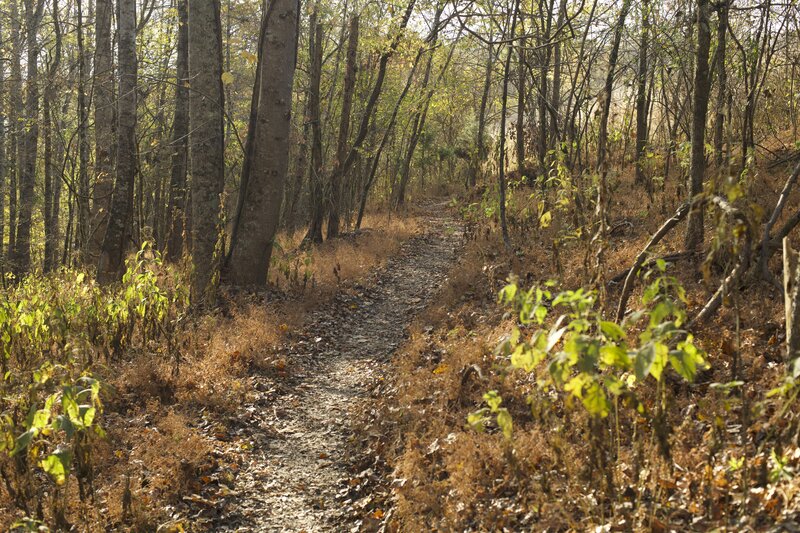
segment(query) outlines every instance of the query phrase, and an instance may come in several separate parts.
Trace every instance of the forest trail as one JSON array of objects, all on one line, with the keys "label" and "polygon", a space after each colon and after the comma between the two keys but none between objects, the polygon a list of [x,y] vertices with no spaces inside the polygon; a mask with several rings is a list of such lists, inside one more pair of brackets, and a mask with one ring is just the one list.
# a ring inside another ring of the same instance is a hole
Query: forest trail
[{"label": "forest trail", "polygon": [[219,531],[343,531],[360,528],[353,504],[342,500],[352,475],[347,465],[353,430],[350,423],[350,413],[368,393],[376,373],[405,338],[407,328],[414,316],[428,304],[456,259],[462,240],[460,227],[446,212],[445,204],[428,205],[424,231],[404,244],[400,252],[362,282],[342,291],[329,303],[312,312],[303,330],[292,336],[281,349],[293,370],[289,383],[282,384],[279,394],[273,389],[259,391],[257,401],[241,407],[242,440],[252,443],[252,449],[240,452],[241,469],[235,484],[235,490],[213,528]]}]

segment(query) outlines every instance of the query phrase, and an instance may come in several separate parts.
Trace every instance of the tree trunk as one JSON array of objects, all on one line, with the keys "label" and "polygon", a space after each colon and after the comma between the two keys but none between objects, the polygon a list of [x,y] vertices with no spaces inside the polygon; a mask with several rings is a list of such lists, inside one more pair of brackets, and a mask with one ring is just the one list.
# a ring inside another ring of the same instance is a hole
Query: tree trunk
[{"label": "tree trunk", "polygon": [[783,281],[785,304],[785,320],[787,355],[787,363],[797,365],[794,361],[800,357],[800,264],[798,252],[792,249],[789,238],[785,237],[782,242],[783,246]]},{"label": "tree trunk", "polygon": [[244,198],[236,230],[239,236],[233,245],[227,267],[228,279],[235,285],[266,286],[270,258],[279,220],[285,177],[288,169],[289,137],[292,101],[292,89],[295,71],[300,8],[298,0],[274,0],[270,4],[266,15],[262,54],[263,62],[259,85],[253,89],[258,91],[258,116],[254,130],[248,132],[248,136],[253,135],[253,163],[248,183],[240,191]]},{"label": "tree trunk", "polygon": [[477,142],[477,148],[476,161],[473,162],[473,166],[470,173],[469,182],[469,187],[475,187],[480,170],[487,157],[485,142],[486,113],[491,85],[491,77],[493,61],[493,53],[491,44],[487,46],[487,57],[483,87],[478,115]]},{"label": "tree trunk", "polygon": [[56,78],[61,60],[62,38],[61,26],[58,16],[58,0],[52,0],[52,11],[55,39],[53,59],[49,68],[48,78],[45,93],[43,114],[44,136],[44,167],[45,171],[44,218],[45,240],[44,267],[45,272],[53,270],[58,264],[57,250],[60,240],[58,220],[59,216],[59,204],[56,192],[60,187],[60,173],[56,176],[55,167],[59,162],[54,162],[53,149],[53,129],[54,121],[52,104],[57,101],[57,91]]},{"label": "tree trunk", "polygon": [[189,137],[189,161],[192,195],[192,266],[191,299],[194,306],[211,306],[215,300],[215,282],[219,257],[215,256],[219,235],[218,227],[224,181],[224,92],[222,80],[222,34],[220,0],[191,0],[188,4],[188,76],[191,81],[192,90],[189,97],[189,122],[191,126]]},{"label": "tree trunk", "polygon": [[717,97],[715,105],[716,120],[714,126],[714,141],[715,161],[719,174],[723,169],[724,157],[723,150],[725,126],[725,111],[727,100],[727,95],[728,89],[727,85],[726,48],[728,18],[729,8],[727,0],[723,0],[718,9],[717,48]]},{"label": "tree trunk", "polygon": [[637,184],[643,185],[651,198],[652,183],[644,174],[644,166],[648,137],[647,133],[648,123],[647,90],[648,62],[648,51],[650,27],[650,0],[643,0],[641,7],[641,29],[637,78],[636,111],[636,156],[635,179]]},{"label": "tree trunk", "polygon": [[[697,46],[694,85],[690,171],[688,189],[690,199],[702,192],[706,165],[705,156],[705,131],[710,89],[709,58],[711,35],[709,23],[709,14],[710,4],[709,0],[697,0]],[[703,225],[704,212],[702,204],[689,213],[685,245],[687,251],[693,251],[702,245],[704,236]]]},{"label": "tree trunk", "polygon": [[[0,66],[0,275],[2,275],[4,268],[3,266],[5,254],[4,246],[5,238],[5,208],[6,178],[8,171],[8,167],[6,159],[6,139],[7,131],[5,127],[6,113],[6,109],[4,105],[6,88],[5,68]],[[0,22],[0,34],[2,34],[2,25]]]},{"label": "tree trunk", "polygon": [[85,253],[89,247],[91,226],[90,213],[90,189],[88,168],[89,162],[88,119],[86,97],[86,62],[83,34],[83,19],[82,0],[76,0],[77,18],[78,78],[77,98],[78,112],[78,140],[79,162],[78,193],[78,247],[81,251],[81,261],[86,260]]},{"label": "tree trunk", "polygon": [[182,256],[184,243],[184,234],[186,226],[186,202],[189,120],[189,36],[187,0],[178,0],[177,6],[179,17],[176,70],[175,111],[173,119],[171,147],[172,151],[170,185],[167,215],[168,225],[166,243],[166,258],[171,261],[176,261]]},{"label": "tree trunk", "polygon": [[119,42],[118,49],[119,96],[117,100],[118,109],[116,175],[111,201],[107,229],[103,239],[98,266],[98,281],[104,285],[119,280],[124,270],[125,255],[131,236],[131,230],[133,223],[133,199],[136,171],[136,122],[137,98],[136,87],[138,72],[136,52],[136,3],[125,0],[119,0],[117,21]]},{"label": "tree trunk", "polygon": [[37,41],[39,25],[43,14],[44,0],[25,0],[27,61],[27,75],[25,113],[26,121],[24,128],[22,166],[20,176],[19,216],[13,262],[14,271],[19,275],[28,273],[31,268],[31,232],[33,224],[33,208],[35,201],[35,186],[36,168],[39,134],[39,108],[38,65],[39,45]]},{"label": "tree trunk", "polygon": [[[506,57],[503,74],[500,123],[499,170],[499,210],[501,229],[503,241],[506,248],[510,248],[510,241],[507,224],[506,215],[506,190],[505,171],[506,149],[505,145],[506,137],[506,118],[508,94],[508,81],[512,52],[512,48],[509,44]],[[513,40],[516,34],[516,29],[517,17],[520,1],[516,0],[512,14],[511,26],[509,34]]]},{"label": "tree trunk", "polygon": [[325,203],[324,199],[325,191],[321,120],[320,97],[320,90],[323,48],[323,29],[318,20],[318,15],[316,9],[309,17],[309,56],[310,60],[309,83],[309,118],[311,130],[311,206],[311,215],[309,227],[305,240],[309,242],[319,243],[323,241],[322,229]]},{"label": "tree trunk", "polygon": [[113,7],[112,0],[96,0],[95,19],[95,48],[93,82],[95,142],[95,180],[92,192],[92,202],[90,216],[91,223],[89,244],[86,250],[86,260],[95,262],[98,258],[108,224],[108,219],[112,193],[114,188],[113,170],[115,146],[114,79],[111,37],[112,11]]},{"label": "tree trunk", "polygon": [[18,0],[10,1],[11,9],[11,54],[9,108],[9,121],[11,128],[12,138],[7,150],[8,160],[12,162],[12,168],[9,174],[9,232],[8,259],[12,257],[16,248],[16,236],[18,217],[18,181],[22,171],[23,149],[23,140],[22,129],[23,119],[20,115],[23,110],[21,62],[22,44],[21,17],[19,11]]},{"label": "tree trunk", "polygon": [[[350,24],[343,92],[343,97],[336,157],[336,166],[347,157],[347,149],[350,127],[350,118],[356,79],[357,67],[357,53],[359,34],[359,21],[358,16],[352,16]],[[330,196],[330,206],[327,233],[328,239],[338,237],[340,222],[340,213],[342,206],[342,181],[346,176],[335,172],[332,176]]]},{"label": "tree trunk", "polygon": [[517,47],[517,75],[518,81],[516,133],[516,159],[517,169],[520,174],[522,179],[525,169],[525,116],[526,94],[526,88],[525,77],[526,79],[525,44],[523,40]]}]

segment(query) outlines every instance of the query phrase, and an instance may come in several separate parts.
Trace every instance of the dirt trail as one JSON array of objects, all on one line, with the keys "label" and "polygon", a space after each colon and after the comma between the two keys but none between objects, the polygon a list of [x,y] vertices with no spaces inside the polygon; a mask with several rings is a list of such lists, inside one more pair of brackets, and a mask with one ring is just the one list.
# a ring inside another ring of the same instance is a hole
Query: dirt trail
[{"label": "dirt trail", "polygon": [[242,465],[235,484],[235,490],[213,527],[218,531],[356,531],[360,527],[351,507],[339,495],[347,493],[347,483],[352,475],[348,470],[348,444],[353,436],[348,414],[367,393],[375,372],[404,339],[411,320],[435,294],[455,260],[462,239],[460,229],[445,213],[445,205],[432,205],[424,233],[409,240],[395,257],[361,284],[344,291],[309,317],[306,328],[282,348],[294,370],[286,391],[278,394],[266,384],[255,404],[242,406],[240,437],[252,444],[252,449],[242,452]]}]

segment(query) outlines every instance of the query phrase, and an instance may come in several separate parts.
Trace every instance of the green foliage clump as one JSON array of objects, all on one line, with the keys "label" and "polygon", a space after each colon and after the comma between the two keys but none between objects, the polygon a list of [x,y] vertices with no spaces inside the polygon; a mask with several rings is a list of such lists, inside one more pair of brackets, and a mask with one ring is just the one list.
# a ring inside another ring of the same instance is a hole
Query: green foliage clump
[{"label": "green foliage clump", "polygon": [[[637,389],[649,379],[661,384],[666,369],[670,367],[685,380],[693,381],[699,369],[707,368],[704,353],[694,343],[693,337],[682,328],[686,322],[685,297],[683,289],[674,277],[666,275],[666,264],[660,261],[655,272],[645,276],[654,278],[646,288],[642,297],[643,308],[631,314],[620,323],[606,320],[596,308],[596,294],[582,289],[552,293],[548,286],[523,290],[513,281],[500,291],[499,301],[515,312],[519,325],[498,347],[498,354],[507,358],[509,370],[519,369],[536,375],[539,388],[565,396],[568,402],[578,400],[592,417],[605,418],[621,403],[644,415],[645,408],[637,394]],[[511,416],[500,405],[502,400],[496,391],[490,391],[484,398],[488,406],[470,415],[468,423],[480,430],[491,415],[495,415],[497,424],[507,437],[511,438]],[[543,326],[547,318],[560,310],[559,315],[548,329]],[[535,325],[534,333],[527,338],[522,331]]]},{"label": "green foliage clump", "polygon": [[103,405],[101,399],[108,387],[95,375],[98,366],[133,352],[164,345],[155,341],[166,341],[167,351],[178,361],[174,340],[177,326],[188,309],[188,293],[179,273],[163,265],[157,252],[147,243],[129,262],[121,284],[102,289],[83,271],[65,270],[49,276],[30,276],[0,293],[0,363],[2,367],[0,392],[0,476],[16,506],[34,522],[52,523],[58,527],[65,527],[66,496],[70,478],[76,479],[82,501],[92,495],[93,464],[92,455],[93,443],[105,435],[100,423]]}]

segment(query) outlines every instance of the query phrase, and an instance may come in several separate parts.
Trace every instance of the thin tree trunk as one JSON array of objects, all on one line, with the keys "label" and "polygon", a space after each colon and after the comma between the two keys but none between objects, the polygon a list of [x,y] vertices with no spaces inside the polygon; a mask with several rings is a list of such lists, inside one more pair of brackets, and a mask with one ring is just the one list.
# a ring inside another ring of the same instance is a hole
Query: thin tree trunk
[{"label": "thin tree trunk", "polygon": [[31,269],[31,234],[33,223],[33,208],[35,201],[35,186],[36,168],[39,134],[39,108],[38,65],[39,45],[37,41],[39,25],[43,15],[44,0],[25,0],[26,21],[27,75],[25,112],[26,122],[24,129],[24,144],[22,166],[20,177],[19,216],[13,263],[14,270],[19,275],[28,273]]},{"label": "thin tree trunk", "polygon": [[320,90],[323,48],[323,29],[318,20],[318,14],[316,10],[309,17],[309,55],[310,61],[309,84],[309,117],[311,132],[311,215],[309,228],[305,240],[309,242],[319,243],[323,241],[322,229],[325,203],[324,198],[325,193],[321,119],[320,98]]},{"label": "thin tree trunk", "polygon": [[118,62],[119,82],[116,175],[110,208],[107,229],[104,236],[98,266],[98,282],[106,284],[119,280],[124,270],[125,253],[131,238],[131,230],[133,223],[133,199],[136,171],[136,155],[137,97],[136,88],[138,72],[136,52],[136,3],[125,0],[119,0],[117,17],[119,42]]},{"label": "thin tree trunk", "polygon": [[[352,104],[355,88],[357,65],[357,54],[359,35],[359,21],[358,16],[353,16],[350,22],[343,92],[342,106],[336,156],[336,165],[347,157],[347,147],[349,135]],[[332,176],[327,234],[328,239],[338,236],[340,229],[340,214],[343,199],[342,190],[343,180],[346,176],[335,172]]]},{"label": "thin tree trunk", "polygon": [[85,253],[89,247],[91,226],[90,213],[90,190],[88,166],[89,162],[88,119],[86,96],[86,62],[83,32],[83,19],[82,0],[76,0],[78,64],[78,81],[77,94],[78,116],[78,148],[79,152],[78,201],[78,247],[81,251],[81,261],[86,260]]},{"label": "thin tree trunk", "polygon": [[726,48],[729,6],[727,0],[723,0],[718,9],[717,48],[717,96],[715,108],[716,118],[714,126],[714,143],[715,161],[718,172],[722,172],[724,160],[723,147],[724,143],[725,121],[725,111],[727,100],[727,95],[728,89],[727,85]]},{"label": "thin tree trunk", "polygon": [[95,147],[94,183],[90,216],[91,221],[89,245],[86,249],[86,260],[94,262],[98,259],[108,224],[108,218],[114,184],[113,170],[116,142],[115,138],[114,81],[111,34],[112,14],[113,7],[112,0],[96,0],[95,19],[95,43],[93,84]]},{"label": "thin tree trunk", "polygon": [[[506,215],[506,192],[505,169],[506,149],[505,145],[506,135],[506,118],[508,94],[508,81],[512,52],[512,46],[509,44],[505,61],[503,77],[501,107],[500,128],[500,138],[499,155],[500,161],[499,168],[499,210],[501,229],[503,241],[506,248],[510,248],[510,241],[507,224]],[[516,0],[512,14],[512,20],[509,34],[513,40],[516,34],[516,26],[520,0]]]},{"label": "thin tree trunk", "polygon": [[476,159],[473,163],[473,167],[470,172],[469,183],[469,187],[475,187],[480,170],[487,157],[485,141],[486,114],[491,86],[491,77],[493,62],[493,55],[492,46],[490,43],[487,47],[487,57],[483,87],[478,115],[477,142],[477,150]]},{"label": "thin tree trunk", "polygon": [[56,177],[54,169],[58,163],[53,161],[53,127],[54,121],[52,103],[57,101],[57,88],[55,80],[60,66],[62,43],[61,27],[58,15],[58,0],[52,0],[52,11],[55,40],[53,58],[49,69],[47,85],[45,92],[43,115],[44,135],[44,165],[45,175],[44,216],[45,241],[44,268],[45,272],[53,270],[57,264],[57,247],[60,241],[58,222],[60,193],[56,198],[56,190],[60,188],[60,175]]},{"label": "thin tree trunk", "polygon": [[650,0],[643,0],[641,7],[641,29],[637,78],[636,111],[636,158],[635,177],[636,183],[644,186],[651,198],[652,183],[644,176],[644,164],[648,139],[647,77],[648,73],[648,51],[650,27]]},{"label": "thin tree trunk", "polygon": [[170,185],[167,215],[168,225],[168,234],[166,240],[166,256],[169,261],[176,261],[182,256],[184,244],[184,234],[186,226],[186,202],[189,120],[189,36],[187,0],[178,0],[177,4],[179,19],[176,71],[175,110],[172,129],[172,139],[170,146],[172,151]]},{"label": "thin tree trunk", "polygon": [[[705,155],[705,131],[710,89],[709,58],[711,35],[709,23],[709,14],[710,4],[709,0],[697,0],[697,46],[695,70],[693,105],[690,170],[688,190],[690,200],[702,192],[706,166]],[[689,213],[685,243],[686,251],[693,251],[702,245],[704,236],[703,225],[704,214],[702,204]]]}]

